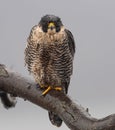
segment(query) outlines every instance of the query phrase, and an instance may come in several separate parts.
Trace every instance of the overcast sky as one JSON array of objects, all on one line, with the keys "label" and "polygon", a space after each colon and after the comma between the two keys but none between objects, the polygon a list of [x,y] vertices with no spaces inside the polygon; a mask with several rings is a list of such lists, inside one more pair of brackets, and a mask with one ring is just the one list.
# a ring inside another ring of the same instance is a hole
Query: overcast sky
[{"label": "overcast sky", "polygon": [[[24,50],[26,45],[26,41],[32,27],[33,26],[38,23],[41,17],[46,14],[54,14],[58,16],[62,19],[64,25],[73,33],[76,43],[76,54],[74,60],[74,72],[72,76],[71,84],[69,88],[69,96],[76,102],[80,104],[86,108],[88,107],[91,115],[97,118],[101,118],[113,113],[115,113],[115,101],[114,103],[115,95],[115,0],[56,0],[58,1],[52,0],[0,0],[0,62],[10,68],[18,72],[22,75],[30,77],[24,66]],[[3,130],[65,130],[69,130],[64,124],[59,129],[51,125],[48,119],[48,115],[46,111],[39,107],[29,102],[25,102],[21,99],[18,99],[18,104],[17,102],[16,108],[9,110],[5,110],[0,103],[0,129]]]}]

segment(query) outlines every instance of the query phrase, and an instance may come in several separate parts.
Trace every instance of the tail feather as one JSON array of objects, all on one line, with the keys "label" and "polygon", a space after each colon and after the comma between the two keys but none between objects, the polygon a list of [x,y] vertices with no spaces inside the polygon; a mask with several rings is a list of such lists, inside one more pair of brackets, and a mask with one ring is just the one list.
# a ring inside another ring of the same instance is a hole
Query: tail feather
[{"label": "tail feather", "polygon": [[[61,126],[63,121],[58,115],[53,112],[49,111],[48,114],[49,112],[49,118],[52,124],[58,127],[60,127]],[[63,93],[67,94],[68,92],[68,88],[70,80],[68,80],[68,82],[63,83],[62,87],[63,85]]]}]

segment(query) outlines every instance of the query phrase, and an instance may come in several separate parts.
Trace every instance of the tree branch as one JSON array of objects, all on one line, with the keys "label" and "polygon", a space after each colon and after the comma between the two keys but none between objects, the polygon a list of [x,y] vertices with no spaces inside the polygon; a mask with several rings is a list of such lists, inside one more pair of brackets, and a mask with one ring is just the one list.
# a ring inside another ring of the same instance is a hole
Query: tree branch
[{"label": "tree branch", "polygon": [[0,90],[7,92],[27,100],[49,111],[49,110],[54,112],[58,114],[68,127],[72,130],[115,130],[115,114],[109,116],[101,119],[96,119],[90,116],[88,112],[83,108],[77,104],[76,104],[66,95],[61,92],[58,92],[54,90],[50,91],[47,95],[43,96],[42,97],[42,93],[43,89],[39,88],[36,88],[36,84],[32,81],[31,80],[21,76],[17,73],[9,70],[3,65],[0,65]]}]

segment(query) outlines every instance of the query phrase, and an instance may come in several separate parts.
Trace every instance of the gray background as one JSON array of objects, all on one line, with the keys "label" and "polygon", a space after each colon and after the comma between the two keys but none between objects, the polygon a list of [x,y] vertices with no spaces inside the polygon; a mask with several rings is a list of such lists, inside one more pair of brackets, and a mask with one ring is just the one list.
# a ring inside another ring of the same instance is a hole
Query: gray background
[{"label": "gray background", "polygon": [[[70,97],[76,102],[77,102],[86,108],[88,107],[90,112],[92,116],[99,118],[104,117],[115,112],[115,74],[115,10],[115,0],[51,0],[8,0],[0,0],[0,62],[6,64],[10,68],[22,74],[21,75],[30,77],[24,65],[24,49],[26,45],[26,40],[29,34],[30,30],[33,25],[37,24],[41,17],[46,14],[54,14],[62,18],[62,20],[66,28],[68,28],[73,34],[75,38],[76,44],[76,55],[74,61],[74,73],[72,77],[69,93]],[[41,108],[27,101],[25,103],[22,99],[18,99],[18,102],[15,109],[5,110],[0,103],[0,129],[3,130],[47,130],[59,130],[69,130],[64,124],[61,128],[57,128],[51,125],[48,119],[47,112]]]}]

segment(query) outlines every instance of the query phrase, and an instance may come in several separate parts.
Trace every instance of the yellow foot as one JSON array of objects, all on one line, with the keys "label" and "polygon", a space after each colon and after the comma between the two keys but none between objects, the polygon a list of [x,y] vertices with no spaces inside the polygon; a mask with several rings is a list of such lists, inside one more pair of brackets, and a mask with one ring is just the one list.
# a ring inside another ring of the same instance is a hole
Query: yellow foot
[{"label": "yellow foot", "polygon": [[54,89],[58,91],[61,91],[63,89],[60,87],[55,87]]},{"label": "yellow foot", "polygon": [[47,94],[52,88],[50,86],[41,94],[43,95]]},{"label": "yellow foot", "polygon": [[57,91],[61,91],[63,89],[61,87],[57,87],[53,88],[50,86],[41,94],[43,95],[47,94],[51,89],[53,89]]}]

